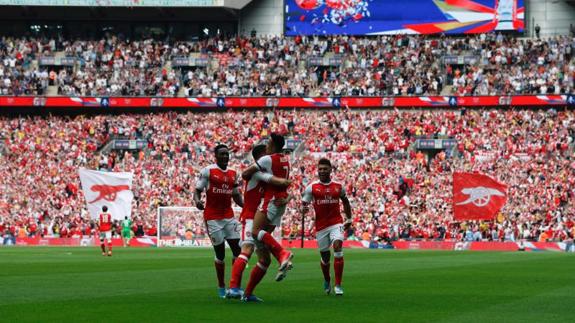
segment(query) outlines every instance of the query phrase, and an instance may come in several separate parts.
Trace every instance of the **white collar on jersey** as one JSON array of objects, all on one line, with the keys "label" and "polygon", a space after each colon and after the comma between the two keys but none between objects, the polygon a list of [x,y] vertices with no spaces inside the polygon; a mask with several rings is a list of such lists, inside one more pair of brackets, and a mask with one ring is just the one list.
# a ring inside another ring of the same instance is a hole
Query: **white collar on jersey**
[{"label": "white collar on jersey", "polygon": [[220,170],[225,172],[229,170],[230,169],[229,166],[225,169],[223,169],[220,167],[219,166],[217,163],[215,163],[213,164],[214,168],[220,169]]}]

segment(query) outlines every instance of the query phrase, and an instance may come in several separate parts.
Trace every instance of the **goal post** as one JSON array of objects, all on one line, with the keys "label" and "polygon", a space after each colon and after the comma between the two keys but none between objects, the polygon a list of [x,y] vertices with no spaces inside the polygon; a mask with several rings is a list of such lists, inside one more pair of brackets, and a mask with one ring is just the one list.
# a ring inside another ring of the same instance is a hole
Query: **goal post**
[{"label": "goal post", "polygon": [[168,207],[158,207],[157,212],[157,247],[208,247],[212,245],[207,234],[203,218],[203,212],[194,207],[189,207],[172,206]]},{"label": "goal post", "polygon": [[[203,217],[203,212],[194,207],[171,206],[167,207],[163,206],[157,208],[157,247],[210,247],[212,246]],[[275,229],[273,235],[276,240],[281,241],[281,234],[282,228],[280,227]],[[242,209],[234,206],[234,217],[238,219]]]}]

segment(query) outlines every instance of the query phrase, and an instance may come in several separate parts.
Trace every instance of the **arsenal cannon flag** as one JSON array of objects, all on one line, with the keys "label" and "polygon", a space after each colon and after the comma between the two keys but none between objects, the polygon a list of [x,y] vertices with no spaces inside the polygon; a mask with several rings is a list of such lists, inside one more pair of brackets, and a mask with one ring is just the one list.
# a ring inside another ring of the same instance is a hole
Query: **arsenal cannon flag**
[{"label": "arsenal cannon flag", "polygon": [[85,169],[81,168],[79,171],[82,187],[87,204],[87,207],[91,217],[95,219],[101,212],[102,206],[106,205],[114,220],[122,220],[126,215],[129,219],[131,216],[131,209],[133,197],[132,186],[133,174],[128,172],[105,172]]},{"label": "arsenal cannon flag", "polygon": [[470,173],[454,173],[453,178],[453,207],[455,220],[490,220],[494,219],[497,213],[503,206],[506,202],[507,198],[506,192],[507,186],[485,175]]}]

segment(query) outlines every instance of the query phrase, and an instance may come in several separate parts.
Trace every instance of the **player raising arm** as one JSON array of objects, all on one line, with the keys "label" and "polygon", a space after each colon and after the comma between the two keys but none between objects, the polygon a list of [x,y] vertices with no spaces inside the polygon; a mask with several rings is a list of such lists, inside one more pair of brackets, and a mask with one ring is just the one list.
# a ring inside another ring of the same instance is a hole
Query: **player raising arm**
[{"label": "player raising arm", "polygon": [[[218,295],[223,299],[226,293],[224,276],[225,272],[225,241],[227,241],[231,249],[233,256],[232,263],[240,253],[239,240],[240,224],[235,218],[231,204],[232,198],[238,206],[243,207],[243,200],[238,188],[238,177],[236,171],[228,168],[229,156],[229,150],[227,146],[221,144],[216,146],[214,150],[216,163],[206,167],[201,171],[199,180],[196,184],[196,188],[194,196],[194,201],[197,208],[204,211],[204,221],[215,252],[215,266],[218,282]],[[204,189],[206,192],[206,206],[201,200],[201,196]]]},{"label": "player raising arm", "polygon": [[[318,164],[318,173],[319,181],[316,181],[307,186],[302,197],[302,217],[308,212],[310,203],[312,203],[315,213],[316,236],[321,257],[321,267],[324,277],[324,291],[329,295],[331,291],[330,264],[330,247],[333,247],[334,255],[334,261],[335,283],[334,289],[335,295],[343,296],[343,290],[341,286],[344,266],[344,261],[342,247],[344,237],[343,231],[348,229],[351,224],[351,206],[344,188],[341,184],[331,180],[331,173],[332,169],[331,162],[327,159],[321,159]],[[346,219],[344,224],[340,211],[340,199],[342,203]]]}]

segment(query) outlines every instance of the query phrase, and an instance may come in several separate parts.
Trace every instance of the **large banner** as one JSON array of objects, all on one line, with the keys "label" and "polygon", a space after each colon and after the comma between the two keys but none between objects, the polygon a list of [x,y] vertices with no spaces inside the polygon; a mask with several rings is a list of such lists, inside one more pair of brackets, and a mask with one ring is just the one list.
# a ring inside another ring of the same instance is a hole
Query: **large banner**
[{"label": "large banner", "polygon": [[122,220],[126,217],[131,218],[131,211],[133,196],[132,187],[133,173],[125,172],[114,173],[112,172],[105,172],[83,169],[78,170],[89,213],[92,219],[98,219],[104,205],[108,207],[108,211],[114,220]]},{"label": "large banner", "polygon": [[371,35],[394,34],[464,34],[485,33],[495,31],[524,31],[525,8],[523,0],[363,0],[285,0],[285,35],[289,36],[304,35]]},{"label": "large banner", "polygon": [[61,108],[91,108],[103,111],[112,108],[149,108],[158,110],[164,108],[183,108],[199,110],[206,109],[234,109],[267,108],[372,108],[392,107],[403,108],[435,107],[439,108],[480,107],[536,107],[575,106],[575,94],[564,94],[562,95],[530,95],[508,96],[466,96],[462,97],[450,96],[422,96],[400,97],[316,97],[312,98],[290,97],[198,97],[182,98],[160,97],[62,97],[0,96],[0,108],[10,107]]},{"label": "large banner", "polygon": [[483,174],[469,173],[453,173],[453,208],[455,220],[493,220],[507,200],[507,186]]}]

